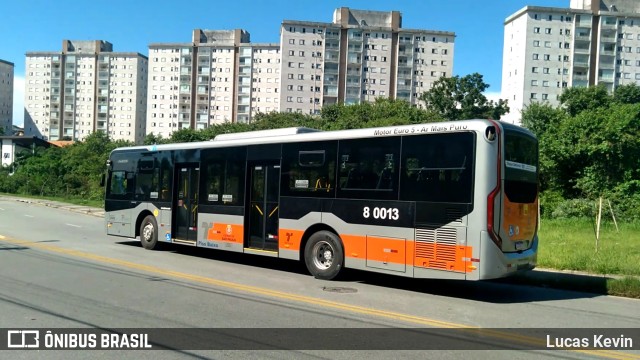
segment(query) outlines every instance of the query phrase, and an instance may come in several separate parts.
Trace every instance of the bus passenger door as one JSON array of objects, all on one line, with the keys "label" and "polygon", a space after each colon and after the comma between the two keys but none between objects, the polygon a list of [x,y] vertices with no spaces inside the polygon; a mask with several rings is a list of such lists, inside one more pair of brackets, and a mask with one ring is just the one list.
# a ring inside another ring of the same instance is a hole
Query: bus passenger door
[{"label": "bus passenger door", "polygon": [[174,240],[184,242],[195,243],[197,234],[197,200],[199,177],[199,166],[194,164],[177,164],[175,168],[176,169],[177,185],[174,198],[174,207],[173,205],[175,219],[174,226]]},{"label": "bus passenger door", "polygon": [[273,251],[277,251],[278,247],[278,222],[280,167],[279,163],[261,161],[261,162],[249,162],[250,188],[247,210],[248,234],[245,247],[255,249]]}]

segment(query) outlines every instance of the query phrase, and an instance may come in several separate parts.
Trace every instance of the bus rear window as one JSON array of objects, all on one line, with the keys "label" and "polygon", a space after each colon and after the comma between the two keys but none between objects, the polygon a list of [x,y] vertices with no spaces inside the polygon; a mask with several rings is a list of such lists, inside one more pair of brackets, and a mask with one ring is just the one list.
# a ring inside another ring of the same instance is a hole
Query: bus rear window
[{"label": "bus rear window", "polygon": [[505,193],[507,197],[511,202],[520,203],[533,203],[537,197],[538,189],[537,183],[538,179],[538,146],[537,141],[534,137],[512,131],[505,131]]},{"label": "bus rear window", "polygon": [[521,169],[536,172],[538,161],[538,145],[535,138],[514,132],[507,131],[505,138],[505,160],[509,168],[519,168]]}]

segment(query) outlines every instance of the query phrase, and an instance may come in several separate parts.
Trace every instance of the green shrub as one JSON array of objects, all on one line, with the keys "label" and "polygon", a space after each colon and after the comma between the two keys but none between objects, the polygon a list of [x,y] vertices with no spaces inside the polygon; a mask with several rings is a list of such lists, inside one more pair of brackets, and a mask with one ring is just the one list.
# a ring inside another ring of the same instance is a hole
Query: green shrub
[{"label": "green shrub", "polygon": [[551,218],[557,219],[580,218],[592,218],[595,214],[595,202],[591,200],[583,199],[570,199],[568,200],[564,200],[558,203],[556,207],[552,210],[551,214]]}]

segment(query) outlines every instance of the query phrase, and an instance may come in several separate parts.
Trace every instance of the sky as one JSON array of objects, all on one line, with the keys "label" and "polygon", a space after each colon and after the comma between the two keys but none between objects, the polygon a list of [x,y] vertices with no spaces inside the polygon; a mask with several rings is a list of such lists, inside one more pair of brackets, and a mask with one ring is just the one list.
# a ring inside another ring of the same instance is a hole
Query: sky
[{"label": "sky", "polygon": [[504,19],[526,6],[543,6],[568,8],[571,0],[399,0],[393,1],[365,0],[319,0],[315,1],[293,0],[235,0],[231,1],[209,0],[191,0],[187,2],[160,0],[122,0],[98,1],[76,0],[7,0],[2,3],[0,18],[0,59],[14,63],[14,124],[23,125],[25,54],[30,51],[60,51],[63,40],[104,40],[112,43],[115,52],[137,52],[147,56],[149,43],[190,43],[193,29],[224,30],[240,28],[250,32],[251,42],[279,42],[280,26],[283,20],[331,22],[334,9],[346,6],[353,9],[402,12],[402,28],[447,31],[456,33],[453,69],[455,75],[463,76],[478,72],[489,86],[486,94],[489,99],[500,98]]}]

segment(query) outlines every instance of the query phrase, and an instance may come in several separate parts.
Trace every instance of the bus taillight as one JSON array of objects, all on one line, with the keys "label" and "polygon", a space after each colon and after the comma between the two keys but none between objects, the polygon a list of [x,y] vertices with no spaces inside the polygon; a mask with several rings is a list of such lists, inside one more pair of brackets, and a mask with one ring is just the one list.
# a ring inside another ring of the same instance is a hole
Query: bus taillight
[{"label": "bus taillight", "polygon": [[495,217],[495,201],[500,192],[501,176],[502,159],[501,148],[501,128],[495,121],[491,120],[495,127],[495,138],[498,139],[497,146],[498,146],[497,153],[497,182],[496,186],[489,194],[487,200],[487,230],[493,242],[497,245],[500,250],[502,250],[502,241],[499,235],[494,231]]},{"label": "bus taillight", "polygon": [[498,248],[502,249],[502,241],[500,237],[495,233],[494,229],[495,211],[494,206],[496,197],[500,191],[500,187],[499,182],[496,187],[489,195],[487,199],[487,228],[489,235],[494,243],[498,246]]}]

